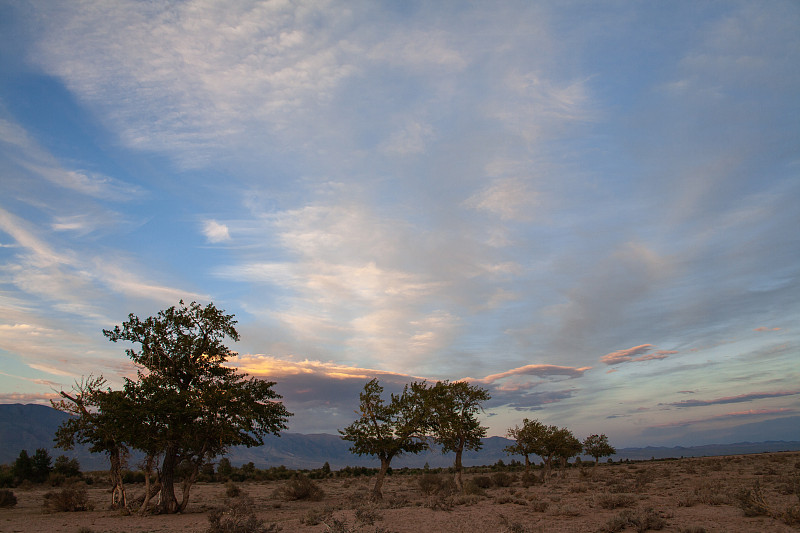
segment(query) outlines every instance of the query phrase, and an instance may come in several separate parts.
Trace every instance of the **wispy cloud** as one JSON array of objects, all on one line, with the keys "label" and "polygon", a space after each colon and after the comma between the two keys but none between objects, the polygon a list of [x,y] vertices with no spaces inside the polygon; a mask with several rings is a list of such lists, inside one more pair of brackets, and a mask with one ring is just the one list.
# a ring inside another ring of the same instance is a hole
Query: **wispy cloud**
[{"label": "wispy cloud", "polygon": [[665,359],[670,355],[679,352],[671,350],[660,350],[649,353],[654,346],[650,344],[645,344],[630,348],[616,351],[605,355],[600,358],[601,362],[607,365],[615,365],[623,363],[638,362]]},{"label": "wispy cloud", "polygon": [[796,413],[797,409],[785,408],[778,408],[774,409],[757,409],[720,414],[700,419],[685,420],[647,426],[650,428],[672,428],[706,424],[719,421],[747,419],[748,418],[760,418],[765,416],[784,415]]},{"label": "wispy cloud", "polygon": [[800,391],[796,390],[794,391],[758,392],[743,394],[735,396],[725,397],[708,400],[700,400],[694,399],[666,404],[677,407],[693,407],[746,402],[762,399],[798,395]]}]

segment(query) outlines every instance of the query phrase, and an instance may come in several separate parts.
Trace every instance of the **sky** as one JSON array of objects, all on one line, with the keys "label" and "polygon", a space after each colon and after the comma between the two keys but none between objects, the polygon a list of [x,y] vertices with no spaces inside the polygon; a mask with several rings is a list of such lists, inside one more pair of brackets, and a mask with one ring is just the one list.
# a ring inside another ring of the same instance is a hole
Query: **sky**
[{"label": "sky", "polygon": [[0,403],[44,403],[83,378],[102,373],[115,388],[136,371],[120,346],[101,334],[133,313],[143,318],[183,301],[212,302],[238,319],[235,367],[273,382],[291,412],[290,432],[334,433],[354,420],[360,389],[374,376],[391,392],[412,381],[467,380],[492,394],[480,417],[489,434],[502,436],[526,417],[569,428],[580,438],[602,432],[618,447],[800,439],[800,4],[794,1],[526,1],[462,2],[325,1],[109,1],[27,2],[0,0]]}]

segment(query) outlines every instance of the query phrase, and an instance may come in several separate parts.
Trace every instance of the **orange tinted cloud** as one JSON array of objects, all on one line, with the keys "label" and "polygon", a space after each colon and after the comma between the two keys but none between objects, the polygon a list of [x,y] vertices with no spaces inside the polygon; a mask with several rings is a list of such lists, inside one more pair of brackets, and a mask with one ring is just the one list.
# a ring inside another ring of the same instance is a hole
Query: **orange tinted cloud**
[{"label": "orange tinted cloud", "polygon": [[760,332],[777,331],[778,331],[782,328],[776,327],[772,328],[764,327],[757,327],[759,328],[755,328],[754,331]]},{"label": "orange tinted cloud", "polygon": [[623,363],[665,359],[670,355],[679,352],[672,350],[658,350],[651,353],[647,353],[653,348],[653,344],[643,344],[626,349],[620,350],[606,354],[600,358],[601,362],[607,365],[614,365]]},{"label": "orange tinted cloud", "polygon": [[480,379],[472,378],[464,378],[465,381],[469,381],[489,384],[501,379],[518,375],[532,375],[542,377],[557,375],[573,377],[580,377],[585,372],[593,367],[579,367],[581,368],[544,364],[537,365],[527,365],[499,373],[490,375]]}]

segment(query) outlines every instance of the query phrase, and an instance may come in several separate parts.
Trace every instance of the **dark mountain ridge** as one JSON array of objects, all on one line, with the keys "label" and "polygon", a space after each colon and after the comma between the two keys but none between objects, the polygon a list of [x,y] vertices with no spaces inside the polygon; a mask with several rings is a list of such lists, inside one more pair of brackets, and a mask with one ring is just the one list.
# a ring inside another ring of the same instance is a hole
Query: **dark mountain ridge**
[{"label": "dark mountain ridge", "polygon": [[[348,466],[378,467],[379,463],[375,458],[356,456],[349,452],[350,443],[333,434],[303,434],[286,432],[278,436],[266,436],[263,446],[253,448],[235,447],[226,455],[235,467],[252,461],[258,469],[282,465],[294,469],[308,469],[319,468],[327,461],[333,470]],[[46,448],[53,458],[61,454],[78,459],[83,470],[105,470],[109,464],[103,454],[91,454],[84,446],[68,452],[54,447],[53,438],[57,427],[70,416],[47,406],[31,404],[0,404],[0,464],[11,464],[23,448],[32,454],[37,448]],[[743,454],[800,450],[800,441],[768,441],[752,443],[716,444],[688,447],[651,447],[618,449],[618,453],[612,457],[616,461],[622,459],[638,460]],[[497,436],[485,438],[481,451],[468,451],[463,454],[464,466],[492,465],[501,460],[507,463],[514,459],[521,460],[521,456],[508,456],[503,449],[513,441]],[[392,461],[393,468],[420,467],[427,463],[431,468],[451,466],[455,456],[432,449],[423,453],[399,457]],[[128,463],[135,465],[139,459],[134,455]]]}]

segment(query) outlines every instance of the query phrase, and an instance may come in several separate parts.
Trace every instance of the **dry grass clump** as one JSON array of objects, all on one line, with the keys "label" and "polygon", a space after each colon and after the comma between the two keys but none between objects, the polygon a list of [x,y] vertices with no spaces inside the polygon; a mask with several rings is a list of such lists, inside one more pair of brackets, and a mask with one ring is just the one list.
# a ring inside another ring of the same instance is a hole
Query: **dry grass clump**
[{"label": "dry grass clump", "polygon": [[47,511],[56,512],[70,512],[87,511],[93,509],[93,505],[89,502],[86,487],[82,485],[74,485],[63,488],[59,491],[48,492],[44,496],[43,508]]},{"label": "dry grass clump", "polygon": [[[749,517],[758,516],[766,516],[780,520],[789,525],[796,525],[800,524],[800,504],[791,506],[784,509],[777,509],[768,504],[764,496],[760,483],[757,479],[752,489],[743,488],[738,491],[734,497],[736,505],[743,511],[744,515]],[[800,503],[800,490],[795,492]],[[800,483],[798,482],[797,488],[800,489]]]},{"label": "dry grass clump", "polygon": [[275,524],[266,525],[264,520],[255,517],[255,508],[253,500],[245,495],[231,500],[226,507],[213,509],[208,516],[209,526],[205,533],[271,533],[280,531],[281,527]]},{"label": "dry grass clump", "polygon": [[4,489],[0,491],[0,508],[13,508],[17,503],[17,499],[12,490]]},{"label": "dry grass clump", "polygon": [[628,509],[622,511],[610,519],[603,527],[600,531],[606,533],[614,533],[622,531],[628,527],[632,527],[639,533],[643,533],[649,530],[662,530],[668,522],[662,517],[653,508],[646,508],[646,509],[635,511]]},{"label": "dry grass clump", "polygon": [[289,480],[274,491],[273,495],[281,500],[286,501],[306,500],[317,501],[321,500],[324,496],[324,491],[312,480],[304,476],[300,475]]},{"label": "dry grass clump", "polygon": [[629,507],[635,504],[636,499],[632,494],[620,493],[605,493],[597,496],[596,498],[596,502],[601,508],[610,510],[622,507]]}]

